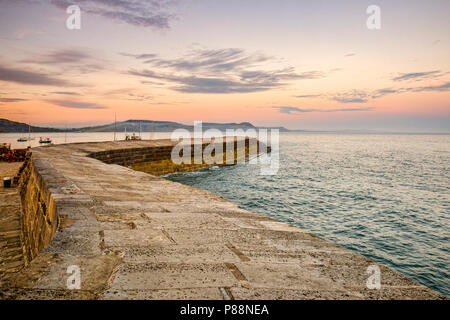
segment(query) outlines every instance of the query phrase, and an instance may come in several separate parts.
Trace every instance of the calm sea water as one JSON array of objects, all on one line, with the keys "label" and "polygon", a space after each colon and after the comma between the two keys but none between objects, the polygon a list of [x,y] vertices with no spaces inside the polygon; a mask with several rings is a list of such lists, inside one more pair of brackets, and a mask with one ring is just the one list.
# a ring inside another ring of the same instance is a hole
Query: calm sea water
[{"label": "calm sea water", "polygon": [[[280,138],[280,170],[276,176],[259,176],[260,166],[247,164],[228,167],[217,167],[193,173],[170,175],[169,179],[211,191],[238,203],[244,208],[293,224],[391,267],[401,273],[450,297],[450,135],[305,134],[281,133]],[[13,148],[24,148],[28,145],[37,146],[39,137],[51,137],[55,143],[95,141],[110,141],[114,139],[113,133],[38,133],[34,141],[22,143],[15,141],[20,137],[28,134],[0,134],[0,142],[12,143]],[[170,133],[142,133],[143,139],[170,138]],[[124,139],[124,134],[117,133],[117,139]]]},{"label": "calm sea water", "polygon": [[201,172],[171,175],[168,179],[211,191],[240,204],[243,208],[260,213],[297,226],[391,267],[397,271],[449,297],[450,294],[450,135],[314,134],[287,133],[280,136],[280,170],[276,176],[259,176],[259,166],[250,164],[209,169]]}]

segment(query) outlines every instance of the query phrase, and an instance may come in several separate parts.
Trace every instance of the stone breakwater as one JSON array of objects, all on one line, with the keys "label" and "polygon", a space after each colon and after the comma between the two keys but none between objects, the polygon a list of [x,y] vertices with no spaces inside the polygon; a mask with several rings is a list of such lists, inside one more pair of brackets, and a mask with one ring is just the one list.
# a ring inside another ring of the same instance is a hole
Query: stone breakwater
[{"label": "stone breakwater", "polygon": [[[147,141],[88,143],[49,146],[34,149],[32,157],[24,166],[19,179],[21,222],[20,237],[23,249],[23,268],[18,272],[0,274],[0,298],[5,299],[289,299],[442,299],[440,295],[381,265],[381,290],[371,290],[366,287],[367,267],[376,263],[366,258],[295,227],[240,208],[235,204],[209,192],[169,181],[156,175],[166,173],[167,157],[175,142],[167,140]],[[81,289],[70,290],[67,286],[69,275],[67,269],[76,265],[81,271]],[[195,170],[199,167],[172,167],[169,172]]]},{"label": "stone breakwater", "polygon": [[[117,164],[155,175],[162,175],[179,172],[195,171],[210,166],[201,156],[211,143],[208,141],[196,144],[193,140],[190,144],[190,153],[185,155],[180,149],[180,156],[185,158],[185,163],[175,164],[171,158],[174,142],[167,140],[165,144],[159,146],[141,147],[122,149],[114,149],[96,152],[91,153],[89,156],[108,164]],[[221,143],[212,143],[212,145],[220,146],[221,154],[216,154],[216,150],[211,151],[211,156],[221,160],[222,164],[235,164],[239,161],[245,161],[246,156],[260,154],[262,148],[256,139],[237,139],[235,138]],[[200,154],[199,163],[195,162],[195,145],[199,146],[198,150]],[[270,153],[270,146],[264,146]],[[190,143],[183,142],[186,145]]]}]

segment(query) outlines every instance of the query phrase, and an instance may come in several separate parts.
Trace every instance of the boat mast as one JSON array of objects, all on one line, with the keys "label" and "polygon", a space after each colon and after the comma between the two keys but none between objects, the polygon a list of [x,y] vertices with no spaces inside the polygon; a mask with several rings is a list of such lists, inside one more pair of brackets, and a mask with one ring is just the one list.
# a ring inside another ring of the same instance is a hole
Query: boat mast
[{"label": "boat mast", "polygon": [[150,128],[149,139],[152,140],[153,134],[153,123],[151,122]]}]

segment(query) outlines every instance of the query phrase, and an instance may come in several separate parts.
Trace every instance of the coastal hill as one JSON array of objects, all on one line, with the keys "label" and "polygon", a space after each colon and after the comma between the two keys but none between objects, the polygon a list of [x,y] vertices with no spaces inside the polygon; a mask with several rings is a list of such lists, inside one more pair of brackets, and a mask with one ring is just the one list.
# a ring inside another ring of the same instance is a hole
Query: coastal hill
[{"label": "coastal hill", "polygon": [[29,124],[12,121],[5,119],[0,118],[0,133],[28,133],[31,127],[31,132],[63,132],[63,130],[55,128],[38,127],[34,126],[30,126],[28,125]]},{"label": "coastal hill", "polygon": [[[167,121],[137,120],[128,120],[120,122],[103,125],[79,128],[62,129],[31,126],[31,132],[62,132],[66,131],[73,132],[125,132],[123,131],[132,132],[171,132],[177,129],[185,129],[193,132],[193,125],[187,125],[175,122]],[[202,124],[203,130],[214,128],[223,131],[227,129],[241,129],[245,130],[250,129],[278,129],[282,132],[288,132],[289,130],[283,127],[256,127],[249,122],[237,123],[210,123],[206,122]],[[29,125],[24,123],[16,122],[0,118],[0,132],[6,133],[27,132],[29,131]]]}]

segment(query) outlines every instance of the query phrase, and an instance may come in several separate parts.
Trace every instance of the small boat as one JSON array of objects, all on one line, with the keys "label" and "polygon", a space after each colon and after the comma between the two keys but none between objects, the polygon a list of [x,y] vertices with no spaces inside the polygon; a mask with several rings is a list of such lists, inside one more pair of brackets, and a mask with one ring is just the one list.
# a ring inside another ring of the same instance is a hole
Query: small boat
[{"label": "small boat", "polygon": [[132,137],[131,135],[131,140],[138,141],[142,140],[141,135],[141,122],[139,122],[139,135],[135,135],[135,133],[133,133]]},{"label": "small boat", "polygon": [[21,142],[25,142],[34,140],[33,136],[32,138],[31,135],[31,127],[29,124],[29,133],[28,137],[21,137],[16,141]]},{"label": "small boat", "polygon": [[127,134],[125,138],[125,140],[132,141],[137,141],[142,140],[141,136],[139,136],[134,133],[131,136]]},{"label": "small boat", "polygon": [[141,136],[139,136],[134,134],[131,136],[131,140],[137,141],[142,140]]},{"label": "small boat", "polygon": [[41,137],[39,141],[39,143],[43,144],[47,144],[52,143],[52,140],[49,138],[43,138]]},{"label": "small boat", "polygon": [[138,141],[142,140],[141,133],[140,135],[141,129],[141,127],[139,127],[139,135],[136,135],[134,132],[130,137],[129,133],[128,135],[125,127],[125,140],[128,141]]},{"label": "small boat", "polygon": [[34,138],[20,137],[22,138],[17,139],[17,142],[25,142],[34,140]]}]

